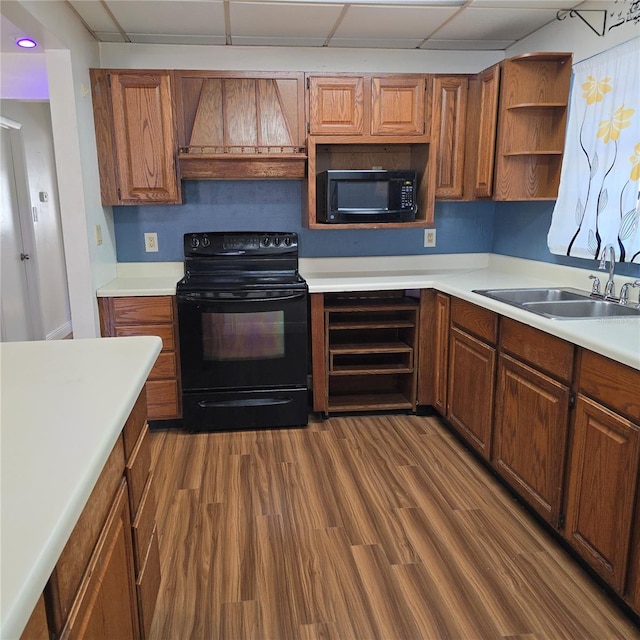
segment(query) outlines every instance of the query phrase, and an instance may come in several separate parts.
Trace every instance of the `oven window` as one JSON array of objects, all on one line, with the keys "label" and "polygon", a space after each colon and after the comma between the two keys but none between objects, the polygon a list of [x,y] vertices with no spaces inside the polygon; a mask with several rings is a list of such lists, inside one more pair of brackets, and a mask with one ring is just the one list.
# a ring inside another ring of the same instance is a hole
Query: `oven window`
[{"label": "oven window", "polygon": [[284,325],[284,310],[275,311],[238,313],[202,313],[203,359],[211,361],[227,361],[269,359],[283,358],[285,354]]}]

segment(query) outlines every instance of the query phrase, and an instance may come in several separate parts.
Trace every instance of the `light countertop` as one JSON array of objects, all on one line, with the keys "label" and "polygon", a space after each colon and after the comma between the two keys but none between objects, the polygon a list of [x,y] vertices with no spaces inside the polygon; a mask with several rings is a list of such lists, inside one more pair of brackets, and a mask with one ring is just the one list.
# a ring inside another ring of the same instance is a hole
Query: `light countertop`
[{"label": "light countertop", "polygon": [[80,515],[161,349],[161,339],[156,337],[113,338],[5,343],[0,345],[1,389],[1,590],[0,637],[9,640],[19,637]]},{"label": "light countertop", "polygon": [[[477,304],[640,370],[640,318],[617,318],[578,320],[551,320],[474,293],[474,289],[526,287],[568,286],[590,291],[589,273],[598,274],[603,282],[607,274],[598,271],[595,260],[593,270],[582,269],[493,254],[425,254],[420,255],[325,258],[299,258],[299,271],[308,283],[310,293],[433,288]],[[123,263],[118,265],[118,277],[97,291],[97,296],[175,295],[175,283],[183,276],[183,263]],[[624,282],[632,282],[633,278],[616,275],[617,292]]]}]

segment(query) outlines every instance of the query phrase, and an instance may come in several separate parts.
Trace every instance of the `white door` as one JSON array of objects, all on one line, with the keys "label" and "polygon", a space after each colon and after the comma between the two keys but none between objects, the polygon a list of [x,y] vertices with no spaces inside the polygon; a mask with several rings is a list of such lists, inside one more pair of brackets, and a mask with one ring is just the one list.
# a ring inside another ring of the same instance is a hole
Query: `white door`
[{"label": "white door", "polygon": [[0,207],[1,215],[0,230],[1,278],[0,297],[1,305],[0,332],[2,342],[35,339],[31,320],[27,272],[29,258],[25,251],[21,229],[17,187],[13,159],[10,130],[0,127],[1,138],[0,143],[1,156],[0,163]]}]

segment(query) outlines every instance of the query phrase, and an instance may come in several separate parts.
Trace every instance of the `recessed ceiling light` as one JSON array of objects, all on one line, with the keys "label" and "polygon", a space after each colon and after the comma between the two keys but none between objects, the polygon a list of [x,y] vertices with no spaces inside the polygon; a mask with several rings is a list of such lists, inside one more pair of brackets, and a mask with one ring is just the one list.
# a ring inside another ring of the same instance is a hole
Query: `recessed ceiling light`
[{"label": "recessed ceiling light", "polygon": [[34,48],[37,46],[37,42],[31,38],[25,37],[21,37],[16,40],[16,46],[23,48]]}]

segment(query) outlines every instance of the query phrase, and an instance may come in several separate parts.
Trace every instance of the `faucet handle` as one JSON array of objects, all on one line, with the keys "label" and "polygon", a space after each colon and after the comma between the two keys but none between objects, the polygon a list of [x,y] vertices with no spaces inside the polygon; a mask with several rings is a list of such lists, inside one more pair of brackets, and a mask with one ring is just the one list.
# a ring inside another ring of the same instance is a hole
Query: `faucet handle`
[{"label": "faucet handle", "polygon": [[[619,303],[623,305],[627,305],[629,301],[629,289],[631,288],[640,287],[640,280],[636,280],[636,281],[623,284],[621,288],[620,293]],[[640,308],[640,298],[637,306]]]},{"label": "faucet handle", "polygon": [[589,279],[591,279],[594,281],[592,287],[591,294],[600,296],[601,295],[600,290],[600,278],[594,275],[589,275]]}]

